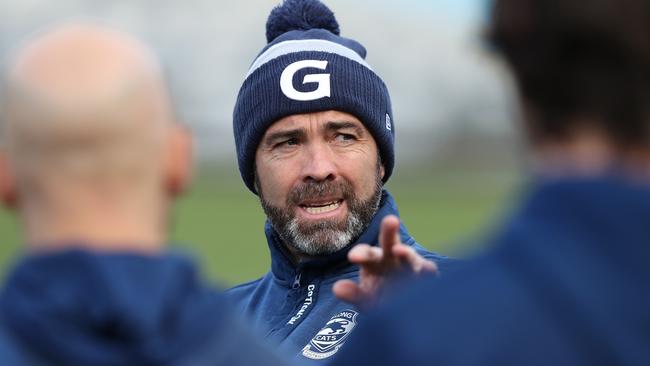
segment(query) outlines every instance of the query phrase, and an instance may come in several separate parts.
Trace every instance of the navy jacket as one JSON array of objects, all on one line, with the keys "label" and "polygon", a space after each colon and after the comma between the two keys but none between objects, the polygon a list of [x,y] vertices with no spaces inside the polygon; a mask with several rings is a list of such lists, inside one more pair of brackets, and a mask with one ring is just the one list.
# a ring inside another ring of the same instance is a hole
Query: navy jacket
[{"label": "navy jacket", "polygon": [[276,356],[259,344],[233,318],[222,296],[199,283],[194,265],[188,260],[176,255],[143,256],[132,254],[98,254],[77,250],[30,256],[23,259],[10,274],[0,297],[0,364],[16,366],[61,365],[229,365],[280,365]]},{"label": "navy jacket", "polygon": [[[358,280],[359,274],[358,267],[347,261],[347,254],[351,246],[332,255],[295,265],[287,253],[276,232],[266,223],[266,233],[272,261],[271,271],[258,280],[235,287],[227,293],[246,317],[250,318],[265,338],[280,345],[281,352],[300,361],[306,362],[327,360],[338,351],[359,321],[361,316],[356,308],[337,299],[332,292],[333,283],[341,279],[349,279]],[[381,220],[389,214],[398,215],[396,204],[390,194],[384,192],[380,208],[369,226],[356,242],[378,245],[378,237]],[[405,227],[400,226],[401,241],[412,246],[424,257],[437,261],[445,258],[423,249],[408,233]]]},{"label": "navy jacket", "polygon": [[355,332],[336,362],[337,365],[358,365],[360,360],[369,365],[484,365],[572,366],[650,365],[650,187],[628,183],[620,178],[604,177],[541,181],[533,187],[520,208],[497,237],[495,247],[459,271],[436,282],[423,281],[370,317]]}]

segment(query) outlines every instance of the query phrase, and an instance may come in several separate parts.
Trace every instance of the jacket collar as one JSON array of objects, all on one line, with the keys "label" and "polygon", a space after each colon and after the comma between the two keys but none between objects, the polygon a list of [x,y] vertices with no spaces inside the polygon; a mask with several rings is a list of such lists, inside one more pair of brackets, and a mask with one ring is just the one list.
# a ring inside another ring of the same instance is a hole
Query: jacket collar
[{"label": "jacket collar", "polygon": [[[392,196],[388,191],[383,190],[379,209],[366,229],[353,243],[335,253],[306,261],[298,264],[294,263],[284,244],[271,224],[267,221],[265,225],[265,232],[271,255],[271,270],[274,277],[282,283],[291,285],[298,273],[304,281],[309,276],[324,276],[332,272],[338,273],[347,267],[354,268],[347,260],[347,255],[353,246],[363,242],[377,247],[381,221],[388,215],[395,215],[399,217],[399,212],[396,204]],[[400,224],[399,232],[402,242],[410,245],[415,242],[404,225]]]}]

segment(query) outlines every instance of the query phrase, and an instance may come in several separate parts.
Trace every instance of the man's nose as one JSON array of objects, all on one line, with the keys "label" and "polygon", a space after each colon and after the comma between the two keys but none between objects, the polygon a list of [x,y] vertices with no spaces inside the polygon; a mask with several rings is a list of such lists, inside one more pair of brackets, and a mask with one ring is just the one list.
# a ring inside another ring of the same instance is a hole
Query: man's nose
[{"label": "man's nose", "polygon": [[328,145],[328,143],[312,143],[306,151],[303,164],[302,179],[305,181],[318,181],[335,180],[337,173],[337,165],[336,156]]}]

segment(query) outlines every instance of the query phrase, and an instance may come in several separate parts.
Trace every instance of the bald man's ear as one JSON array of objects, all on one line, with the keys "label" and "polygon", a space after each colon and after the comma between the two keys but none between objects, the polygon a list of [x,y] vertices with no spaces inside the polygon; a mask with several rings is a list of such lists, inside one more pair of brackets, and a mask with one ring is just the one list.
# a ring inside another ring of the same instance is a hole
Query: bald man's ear
[{"label": "bald man's ear", "polygon": [[190,132],[186,127],[179,125],[175,125],[170,133],[168,142],[165,166],[166,166],[165,179],[166,188],[171,196],[176,196],[184,192],[191,182],[193,168],[192,138]]},{"label": "bald man's ear", "polygon": [[13,172],[9,161],[6,152],[0,149],[0,198],[5,206],[12,209],[16,207],[17,201],[17,194],[15,181]]}]

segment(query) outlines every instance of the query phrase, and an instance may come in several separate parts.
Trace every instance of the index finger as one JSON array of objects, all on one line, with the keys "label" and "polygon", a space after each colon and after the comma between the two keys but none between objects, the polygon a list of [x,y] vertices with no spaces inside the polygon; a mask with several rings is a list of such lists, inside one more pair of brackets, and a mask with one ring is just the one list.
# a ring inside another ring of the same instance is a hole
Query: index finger
[{"label": "index finger", "polygon": [[383,259],[386,261],[396,261],[396,257],[393,253],[393,247],[401,242],[399,235],[399,227],[400,223],[398,218],[393,215],[389,215],[384,218],[381,223],[379,239],[379,244],[382,249],[384,254]]}]

